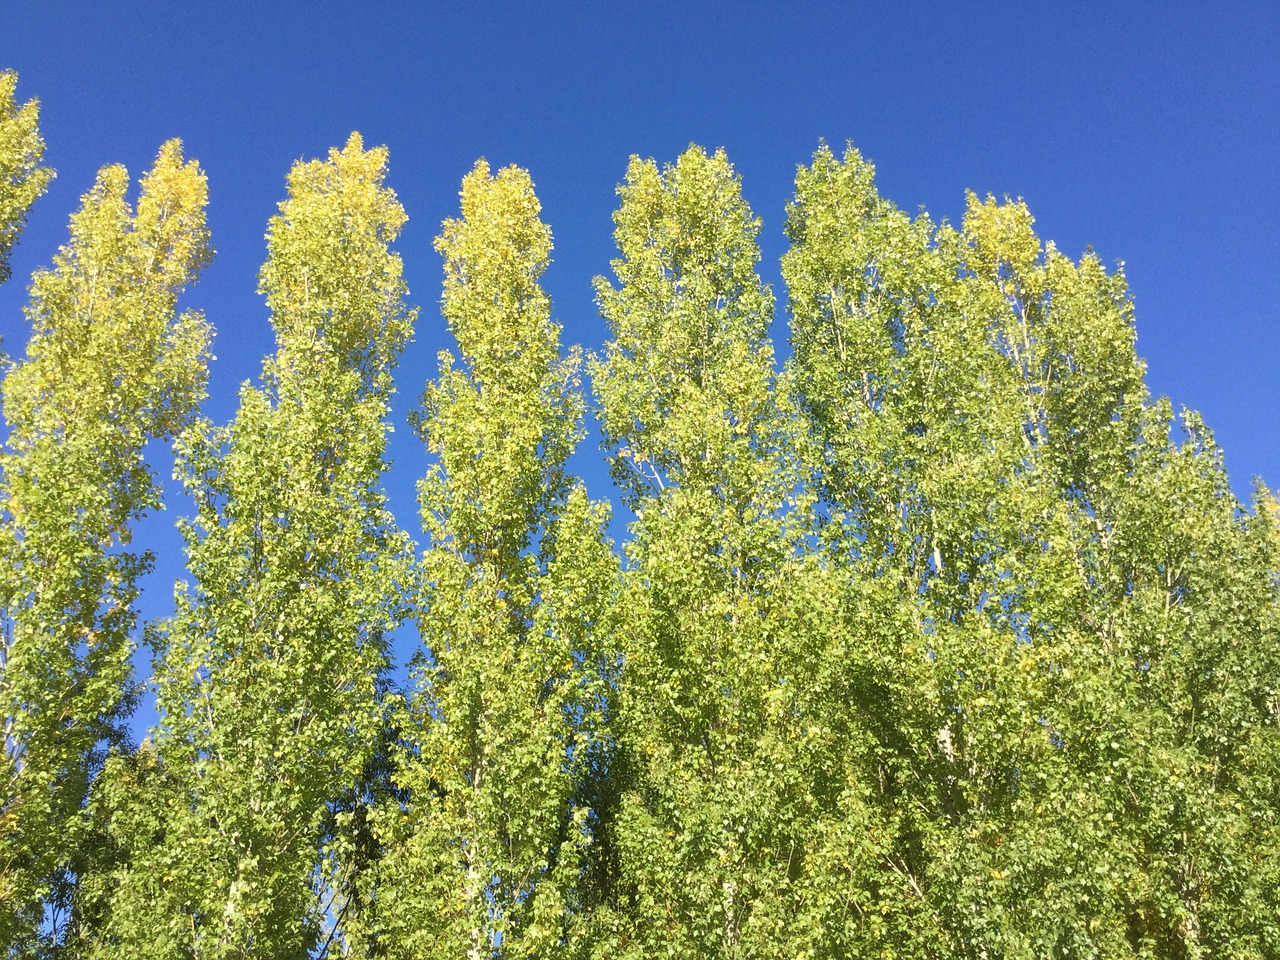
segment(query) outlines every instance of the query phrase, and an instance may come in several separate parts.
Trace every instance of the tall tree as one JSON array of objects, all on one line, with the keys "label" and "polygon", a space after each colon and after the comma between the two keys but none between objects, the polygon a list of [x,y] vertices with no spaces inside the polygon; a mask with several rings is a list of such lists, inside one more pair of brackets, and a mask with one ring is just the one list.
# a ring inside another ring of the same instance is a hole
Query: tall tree
[{"label": "tall tree", "polygon": [[380,487],[392,372],[417,314],[405,309],[401,259],[389,250],[406,217],[385,179],[387,150],[365,148],[354,133],[343,150],[292,168],[288,196],[267,231],[268,258],[259,278],[277,333],[278,352],[264,364],[263,387],[243,386],[237,419],[223,430],[202,421],[181,437],[178,467],[198,510],[183,526],[193,586],[179,585],[176,614],[160,638],[157,674],[160,721],[153,748],[119,761],[95,801],[123,855],[104,895],[109,905],[96,949],[104,956],[303,958],[342,944],[345,916],[361,898],[351,826],[365,814],[365,779],[386,725],[381,680],[388,658],[386,635],[399,621],[410,554],[408,540],[396,529]]},{"label": "tall tree", "polygon": [[437,462],[421,486],[423,521],[430,542],[422,561],[421,629],[424,647],[400,721],[404,744],[395,781],[410,799],[389,812],[383,832],[391,846],[377,913],[387,952],[394,956],[565,956],[581,947],[579,886],[596,820],[584,804],[585,782],[599,763],[607,635],[617,567],[603,532],[607,514],[566,471],[565,462],[583,433],[578,352],[563,357],[548,298],[538,282],[548,263],[552,240],[527,171],[511,166],[493,174],[482,160],[461,184],[461,218],[448,220],[435,245],[446,261],[442,312],[458,345],[461,364],[442,352],[440,378],[426,389],[417,428]]},{"label": "tall tree", "polygon": [[28,211],[37,198],[43,194],[54,174],[52,170],[41,165],[45,145],[38,127],[39,104],[35,99],[20,105],[15,100],[17,74],[12,71],[0,71],[0,284],[10,278],[9,258],[13,247],[22,231]]},{"label": "tall tree", "polygon": [[0,594],[5,620],[1,689],[6,727],[3,797],[0,819],[0,940],[21,950],[47,919],[54,941],[68,934],[64,922],[77,856],[86,841],[85,795],[106,746],[127,740],[123,725],[137,697],[130,676],[138,577],[153,567],[151,554],[129,549],[134,521],[161,505],[159,488],[142,455],[149,440],[171,438],[188,423],[204,395],[211,330],[199,313],[176,314],[176,301],[211,256],[205,223],[206,181],[196,163],[184,161],[179,142],[170,141],[143,180],[135,213],[126,200],[130,177],[119,165],[103,169],[71,221],[69,240],[49,268],[34,275],[27,314],[34,328],[25,359],[9,370],[2,389],[9,436],[3,458]]},{"label": "tall tree", "polygon": [[[1267,941],[1265,897],[1245,896],[1275,864],[1251,859],[1229,843],[1258,826],[1262,805],[1242,770],[1267,769],[1275,744],[1274,667],[1266,654],[1275,575],[1228,491],[1211,443],[1193,417],[1181,450],[1169,438],[1170,415],[1147,402],[1123,275],[1107,273],[1091,253],[1075,263],[1036,237],[1025,205],[971,197],[960,231],[907,218],[876,194],[870,166],[851,149],[841,162],[825,148],[798,175],[784,270],[791,294],[795,377],[817,447],[814,462],[830,519],[822,539],[855,577],[889,585],[911,616],[883,671],[913,696],[884,714],[891,737],[877,745],[878,802],[897,822],[888,868],[902,871],[918,896],[915,950],[946,955],[1200,956],[1232,948],[1249,957]],[[1204,730],[1206,704],[1219,719],[1214,747],[1189,741],[1190,729]],[[1223,635],[1225,590],[1234,629],[1249,637],[1243,657]]]},{"label": "tall tree", "polygon": [[619,859],[613,904],[598,911],[599,956],[794,956],[822,944],[828,914],[808,868],[824,843],[836,852],[862,840],[844,825],[823,839],[812,829],[822,804],[846,786],[826,764],[836,727],[825,722],[811,694],[821,684],[823,631],[834,584],[804,556],[806,505],[797,485],[787,384],[777,382],[768,334],[774,299],[756,272],[759,223],[743,199],[738,178],[724,155],[692,147],[671,166],[632,158],[615,217],[617,286],[597,280],[598,302],[614,336],[592,371],[615,475],[636,515],[619,637],[625,660],[618,687],[617,731],[629,779],[609,829]]}]

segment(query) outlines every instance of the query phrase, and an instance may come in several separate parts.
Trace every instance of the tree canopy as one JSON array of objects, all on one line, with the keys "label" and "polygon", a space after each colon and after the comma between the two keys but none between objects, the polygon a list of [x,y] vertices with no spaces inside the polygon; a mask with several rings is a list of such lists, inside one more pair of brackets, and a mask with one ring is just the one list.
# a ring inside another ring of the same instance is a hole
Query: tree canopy
[{"label": "tree canopy", "polygon": [[[1025,202],[970,194],[958,225],[907,214],[878,192],[870,161],[823,145],[797,170],[778,297],[760,275],[759,222],[725,153],[693,146],[669,164],[632,156],[618,191],[612,273],[593,287],[608,341],[595,354],[565,345],[542,281],[553,247],[529,171],[477,161],[434,245],[444,261],[440,313],[454,341],[409,419],[422,442],[420,545],[392,514],[384,487],[397,361],[419,322],[394,245],[407,217],[389,183],[389,153],[352,135],[343,148],[292,168],[259,276],[277,343],[226,425],[203,413],[214,329],[186,294],[212,256],[205,173],[169,141],[135,191],[123,167],[105,166],[71,218],[68,243],[31,279],[26,353],[4,369],[0,499],[0,694],[6,722],[0,825],[0,949],[11,958],[600,957],[1272,958],[1280,950],[1280,505],[1259,481],[1251,505],[1238,502],[1207,424],[1148,392],[1124,272],[1039,239]],[[35,102],[17,104],[15,74],[0,72],[0,282],[28,211],[49,183]],[[163,503],[147,444],[175,450],[184,555],[158,558],[132,544],[136,524]],[[595,419],[616,490],[590,493],[569,462]],[[172,617],[141,622],[143,574],[181,570]],[[406,681],[396,681],[389,637],[417,632]],[[149,685],[159,719],[141,738],[129,718]],[[608,534],[613,509],[632,519],[620,544]],[[131,666],[142,640],[154,658],[148,677]],[[789,337],[775,349],[770,333],[785,312]]]}]

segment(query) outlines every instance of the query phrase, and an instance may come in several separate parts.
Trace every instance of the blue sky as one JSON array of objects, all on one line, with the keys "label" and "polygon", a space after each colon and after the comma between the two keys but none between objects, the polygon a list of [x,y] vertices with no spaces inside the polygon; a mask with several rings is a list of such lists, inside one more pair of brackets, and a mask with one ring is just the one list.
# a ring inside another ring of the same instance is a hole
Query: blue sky
[{"label": "blue sky", "polygon": [[[782,222],[797,163],[807,162],[821,137],[838,147],[849,139],[877,165],[880,190],[902,207],[956,220],[967,189],[1026,198],[1042,235],[1074,257],[1091,245],[1108,265],[1123,259],[1136,302],[1139,339],[1153,392],[1200,411],[1218,435],[1236,491],[1246,496],[1253,474],[1280,486],[1280,442],[1273,424],[1280,407],[1280,187],[1280,3],[648,3],[55,3],[7,0],[0,12],[0,67],[19,71],[19,98],[38,97],[55,183],[33,212],[0,297],[0,333],[9,352],[19,353],[26,334],[24,281],[65,239],[66,221],[100,165],[121,161],[138,175],[167,137],[180,136],[211,179],[210,223],[218,256],[186,303],[203,309],[219,331],[208,413],[223,422],[234,413],[236,388],[273,348],[265,308],[255,292],[265,230],[293,161],[322,155],[354,130],[391,149],[390,178],[411,218],[400,244],[413,299],[424,306],[417,337],[401,363],[394,504],[404,526],[418,532],[411,488],[426,460],[402,420],[449,340],[436,308],[442,270],[430,244],[443,218],[455,214],[459,181],[478,157],[530,169],[556,240],[555,260],[545,279],[567,342],[597,348],[607,335],[593,304],[591,278],[608,270],[615,189],[631,153],[672,161],[690,142],[727,149],[763,227],[763,271],[779,298],[775,340],[785,341]],[[596,496],[608,496],[607,477],[590,442],[576,461]],[[146,533],[163,552],[177,547],[171,521],[186,508],[177,499]]]}]

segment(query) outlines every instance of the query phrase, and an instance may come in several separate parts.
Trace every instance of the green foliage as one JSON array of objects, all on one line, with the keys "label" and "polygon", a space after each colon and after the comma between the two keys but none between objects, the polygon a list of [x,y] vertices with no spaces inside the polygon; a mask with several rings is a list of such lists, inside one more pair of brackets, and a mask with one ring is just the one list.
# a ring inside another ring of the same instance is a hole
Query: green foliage
[{"label": "green foliage", "polygon": [[[869,162],[822,146],[798,174],[786,221],[791,354],[780,370],[769,337],[774,297],[757,272],[759,224],[725,155],[692,147],[670,166],[632,158],[614,218],[618,257],[595,293],[612,338],[588,364],[611,472],[634,519],[622,552],[607,539],[608,512],[567,469],[586,428],[581,351],[564,349],[542,281],[553,246],[527,171],[476,164],[435,246],[444,257],[443,315],[456,342],[411,418],[431,460],[418,492],[427,544],[420,558],[391,515],[382,488],[394,368],[416,320],[392,246],[407,218],[385,179],[388,153],[352,137],[344,149],[292,169],[260,277],[278,344],[228,427],[200,418],[212,329],[176,302],[210,258],[204,174],[168,142],[130,208],[125,170],[107,166],[71,221],[71,240],[31,284],[31,343],[2,383],[8,437],[0,458],[0,689],[6,732],[0,819],[0,952],[16,958],[596,957],[1274,958],[1280,947],[1280,504],[1260,485],[1250,512],[1233,497],[1213,435],[1197,416],[1148,397],[1124,274],[1041,243],[1025,203],[970,196],[958,226],[908,216],[878,194]],[[127,736],[140,577],[154,560],[130,546],[134,523],[161,501],[143,449],[169,439],[195,515],[181,523],[190,580],[178,583],[175,616],[149,628],[160,724],[138,747]],[[13,73],[0,73],[0,280],[27,209],[48,183],[34,104],[15,105]],[[411,619],[422,637],[405,690],[391,684],[388,636]]]},{"label": "green foliage", "polygon": [[210,257],[204,212],[207,190],[204,175],[173,140],[163,146],[152,170],[143,178],[136,212],[127,204],[128,174],[120,166],[104,168],[71,221],[71,237],[49,268],[35,274],[27,314],[34,328],[25,360],[11,368],[3,384],[4,413],[10,430],[3,465],[0,587],[5,619],[4,670],[0,691],[6,718],[4,796],[0,816],[0,941],[15,944],[33,943],[45,909],[52,910],[55,938],[75,934],[76,918],[66,916],[75,862],[89,842],[82,806],[91,776],[103,761],[103,746],[126,741],[123,725],[137,696],[129,674],[138,577],[152,567],[152,557],[128,549],[134,521],[160,505],[159,490],[142,454],[148,440],[170,438],[189,422],[204,393],[211,330],[198,313],[175,314],[176,300]]},{"label": "green foliage", "polygon": [[871,168],[852,149],[841,162],[824,147],[798,177],[784,270],[792,295],[794,373],[818,455],[813,462],[830,521],[820,533],[833,558],[861,582],[893,586],[913,622],[884,673],[905,695],[874,706],[883,728],[875,762],[899,787],[875,798],[896,829],[885,864],[909,879],[919,921],[904,942],[924,954],[1024,956],[1264,956],[1275,945],[1273,857],[1246,854],[1238,838],[1262,831],[1256,790],[1276,750],[1274,630],[1275,567],[1255,553],[1265,542],[1231,496],[1212,440],[1193,415],[1184,419],[1185,442],[1171,440],[1168,405],[1149,405],[1133,345],[1132,311],[1121,275],[1108,275],[1091,254],[1076,264],[1036,239],[1024,204],[970,199],[961,230],[908,219],[874,193]]},{"label": "green foliage", "polygon": [[355,134],[343,150],[293,168],[288,196],[271,222],[261,284],[275,322],[279,351],[265,366],[263,388],[242,387],[240,413],[226,430],[199,421],[178,442],[178,471],[197,506],[196,518],[183,524],[194,588],[178,590],[176,614],[158,639],[157,680],[161,721],[152,753],[109,763],[94,806],[123,852],[111,878],[98,952],[105,956],[304,957],[328,936],[341,942],[346,911],[362,897],[362,870],[352,833],[369,801],[367,778],[386,725],[381,676],[387,664],[386,635],[400,620],[410,547],[391,519],[379,486],[392,370],[415,317],[404,308],[400,258],[387,249],[406,219],[393,193],[384,186],[386,149],[365,150]]},{"label": "green foliage", "polygon": [[830,914],[814,884],[814,858],[861,855],[861,840],[843,828],[821,837],[814,830],[826,803],[843,790],[839,767],[829,767],[831,736],[814,688],[833,639],[822,634],[831,581],[803,550],[807,504],[792,450],[794,426],[785,382],[777,383],[767,331],[774,301],[755,272],[759,224],[741,197],[739,181],[722,152],[709,156],[695,146],[666,168],[633,158],[615,219],[617,287],[597,280],[598,301],[615,337],[592,370],[615,473],[636,513],[618,637],[625,665],[618,681],[617,735],[629,775],[609,828],[619,862],[612,899],[600,912],[597,956],[794,956],[822,943]]},{"label": "green foliage", "polygon": [[552,247],[528,173],[512,166],[492,175],[483,160],[462,182],[462,218],[446,221],[436,246],[446,259],[442,312],[459,346],[461,365],[442,352],[440,378],[426,389],[416,425],[430,452],[439,458],[419,490],[429,545],[423,557],[420,626],[424,647],[415,667],[416,684],[397,717],[403,742],[393,780],[406,799],[387,808],[380,827],[389,847],[377,910],[385,949],[390,956],[558,956],[575,951],[581,938],[579,878],[587,871],[593,814],[580,800],[600,750],[606,652],[616,565],[603,532],[608,516],[565,471],[565,462],[582,432],[577,352],[562,359],[548,298],[538,284]]},{"label": "green foliage", "polygon": [[0,71],[0,284],[10,278],[9,256],[22,230],[29,208],[45,191],[54,174],[51,169],[41,166],[45,144],[38,130],[38,102],[33,100],[21,105],[15,101],[17,74],[11,71]]}]

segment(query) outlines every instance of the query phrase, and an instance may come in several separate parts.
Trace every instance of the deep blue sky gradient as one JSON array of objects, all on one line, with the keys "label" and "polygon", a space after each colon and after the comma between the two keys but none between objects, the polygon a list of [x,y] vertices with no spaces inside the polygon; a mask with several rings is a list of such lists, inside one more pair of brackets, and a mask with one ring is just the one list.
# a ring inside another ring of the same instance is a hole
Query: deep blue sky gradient
[{"label": "deep blue sky gradient", "polygon": [[[1280,206],[1280,3],[649,3],[98,3],[0,2],[0,67],[20,71],[19,97],[40,97],[48,160],[59,176],[35,210],[13,260],[14,279],[0,289],[0,332],[10,353],[22,351],[26,278],[64,242],[67,218],[103,163],[122,162],[138,175],[167,137],[179,136],[209,174],[215,261],[186,301],[204,310],[219,330],[208,414],[222,422],[234,415],[237,384],[255,376],[273,341],[256,283],[265,229],[294,160],[320,156],[354,130],[391,149],[390,178],[411,218],[400,243],[413,299],[424,306],[417,338],[404,357],[397,400],[393,504],[405,528],[418,532],[412,487],[427,461],[403,422],[448,339],[436,307],[442,270],[430,245],[442,219],[456,213],[458,182],[478,157],[530,169],[556,240],[555,260],[545,279],[567,342],[597,349],[607,336],[593,303],[591,277],[608,271],[615,189],[631,153],[672,161],[690,142],[727,149],[763,227],[763,271],[780,300],[773,336],[785,354],[785,292],[778,272],[784,209],[796,171],[823,137],[838,148],[848,139],[877,164],[880,191],[907,210],[925,206],[935,218],[959,219],[966,189],[1026,198],[1043,236],[1074,257],[1091,245],[1108,265],[1123,259],[1137,306],[1139,342],[1153,392],[1201,411],[1223,445],[1234,488],[1246,497],[1253,474],[1279,486],[1280,241],[1274,219]],[[144,540],[171,558],[179,555],[172,520],[188,508],[174,496],[166,514],[147,523]],[[590,440],[574,462],[598,498],[610,493],[599,455]],[[170,558],[149,585],[148,612],[163,611],[177,567]]]}]

